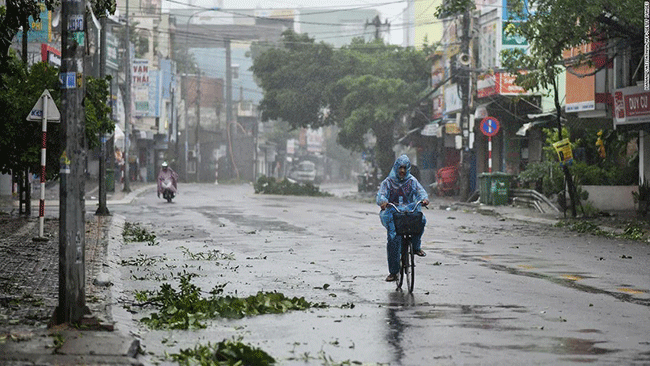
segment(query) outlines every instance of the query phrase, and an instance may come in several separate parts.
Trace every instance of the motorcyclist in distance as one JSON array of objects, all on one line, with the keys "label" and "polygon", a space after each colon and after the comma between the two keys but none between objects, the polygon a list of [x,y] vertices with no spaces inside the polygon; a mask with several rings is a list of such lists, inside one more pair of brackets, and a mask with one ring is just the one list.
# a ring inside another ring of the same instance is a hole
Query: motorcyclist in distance
[{"label": "motorcyclist in distance", "polygon": [[178,175],[173,169],[169,167],[167,162],[165,161],[161,164],[161,169],[158,175],[157,186],[157,194],[159,198],[163,192],[162,184],[165,180],[170,179],[172,183],[173,190],[174,196],[177,192],[177,185]]}]

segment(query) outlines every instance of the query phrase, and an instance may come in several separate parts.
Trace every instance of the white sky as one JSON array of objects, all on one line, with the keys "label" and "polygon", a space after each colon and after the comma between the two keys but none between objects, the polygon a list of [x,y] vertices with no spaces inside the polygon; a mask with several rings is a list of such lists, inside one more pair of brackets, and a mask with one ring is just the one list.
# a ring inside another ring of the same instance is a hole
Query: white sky
[{"label": "white sky", "polygon": [[185,7],[180,4],[188,4],[187,7],[200,8],[220,7],[226,9],[255,9],[259,8],[263,9],[282,8],[320,8],[324,9],[341,8],[355,8],[362,7],[365,9],[375,9],[379,11],[382,22],[387,20],[391,25],[391,36],[390,43],[397,44],[401,44],[403,37],[403,29],[402,25],[404,21],[402,17],[407,4],[407,0],[329,0],[325,1],[321,0],[170,0],[162,0],[162,4],[163,8],[180,8]]}]

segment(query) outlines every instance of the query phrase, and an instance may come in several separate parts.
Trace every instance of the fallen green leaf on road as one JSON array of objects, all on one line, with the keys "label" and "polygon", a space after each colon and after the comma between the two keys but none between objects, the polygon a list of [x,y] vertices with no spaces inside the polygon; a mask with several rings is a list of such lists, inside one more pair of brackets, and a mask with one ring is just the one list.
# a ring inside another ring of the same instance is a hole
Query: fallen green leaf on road
[{"label": "fallen green leaf on road", "polygon": [[328,306],[324,303],[310,303],[302,297],[287,298],[284,294],[275,292],[262,292],[243,298],[222,295],[224,285],[218,285],[210,292],[211,296],[207,298],[201,296],[202,290],[191,282],[191,276],[181,276],[180,281],[180,290],[176,290],[168,283],[162,284],[160,289],[152,294],[144,293],[137,293],[137,299],[142,303],[155,306],[159,312],[154,312],[149,316],[140,320],[153,329],[192,329],[203,328],[207,326],[201,321],[220,317],[237,319],[249,316],[268,314],[278,314],[293,310],[305,310],[311,308],[323,308]]},{"label": "fallen green leaf on road", "polygon": [[229,365],[263,366],[275,364],[276,360],[263,350],[243,343],[239,340],[225,340],[215,344],[199,345],[191,349],[183,349],[177,354],[169,354],[170,358],[178,363],[182,366],[197,365],[206,366]]}]

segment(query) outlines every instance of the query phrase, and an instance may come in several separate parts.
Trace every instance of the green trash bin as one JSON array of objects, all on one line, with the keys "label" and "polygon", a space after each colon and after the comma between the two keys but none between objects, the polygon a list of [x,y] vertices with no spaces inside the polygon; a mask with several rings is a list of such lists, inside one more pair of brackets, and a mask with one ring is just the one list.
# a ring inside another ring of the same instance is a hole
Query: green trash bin
[{"label": "green trash bin", "polygon": [[479,192],[480,196],[479,199],[480,203],[485,204],[491,204],[491,177],[492,177],[491,173],[481,173],[479,176]]},{"label": "green trash bin", "polygon": [[105,179],[106,187],[107,192],[114,192],[115,190],[115,173],[114,169],[106,169]]},{"label": "green trash bin", "polygon": [[509,202],[510,188],[512,176],[508,174],[500,172],[492,173],[490,180],[490,200],[489,204],[494,205],[507,205]]}]

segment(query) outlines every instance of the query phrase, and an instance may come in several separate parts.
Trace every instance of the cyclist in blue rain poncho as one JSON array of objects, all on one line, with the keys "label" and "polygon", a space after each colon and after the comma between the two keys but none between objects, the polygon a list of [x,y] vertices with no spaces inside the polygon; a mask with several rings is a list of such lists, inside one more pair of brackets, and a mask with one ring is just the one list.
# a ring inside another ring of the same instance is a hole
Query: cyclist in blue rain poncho
[{"label": "cyclist in blue rain poncho", "polygon": [[[409,158],[405,155],[401,155],[395,162],[391,171],[388,177],[382,181],[376,197],[376,202],[381,208],[380,217],[382,225],[387,229],[387,256],[388,260],[389,274],[385,281],[396,281],[400,266],[401,237],[396,234],[393,218],[393,209],[387,209],[389,202],[399,207],[404,205],[411,211],[416,203],[421,200],[423,201],[422,205],[426,206],[429,204],[428,195],[422,185],[410,173],[411,166]],[[414,252],[419,256],[426,256],[425,252],[421,248],[421,239],[422,233],[413,237]],[[423,215],[423,224],[426,224],[426,219]],[[417,210],[421,210],[418,205]]]}]

